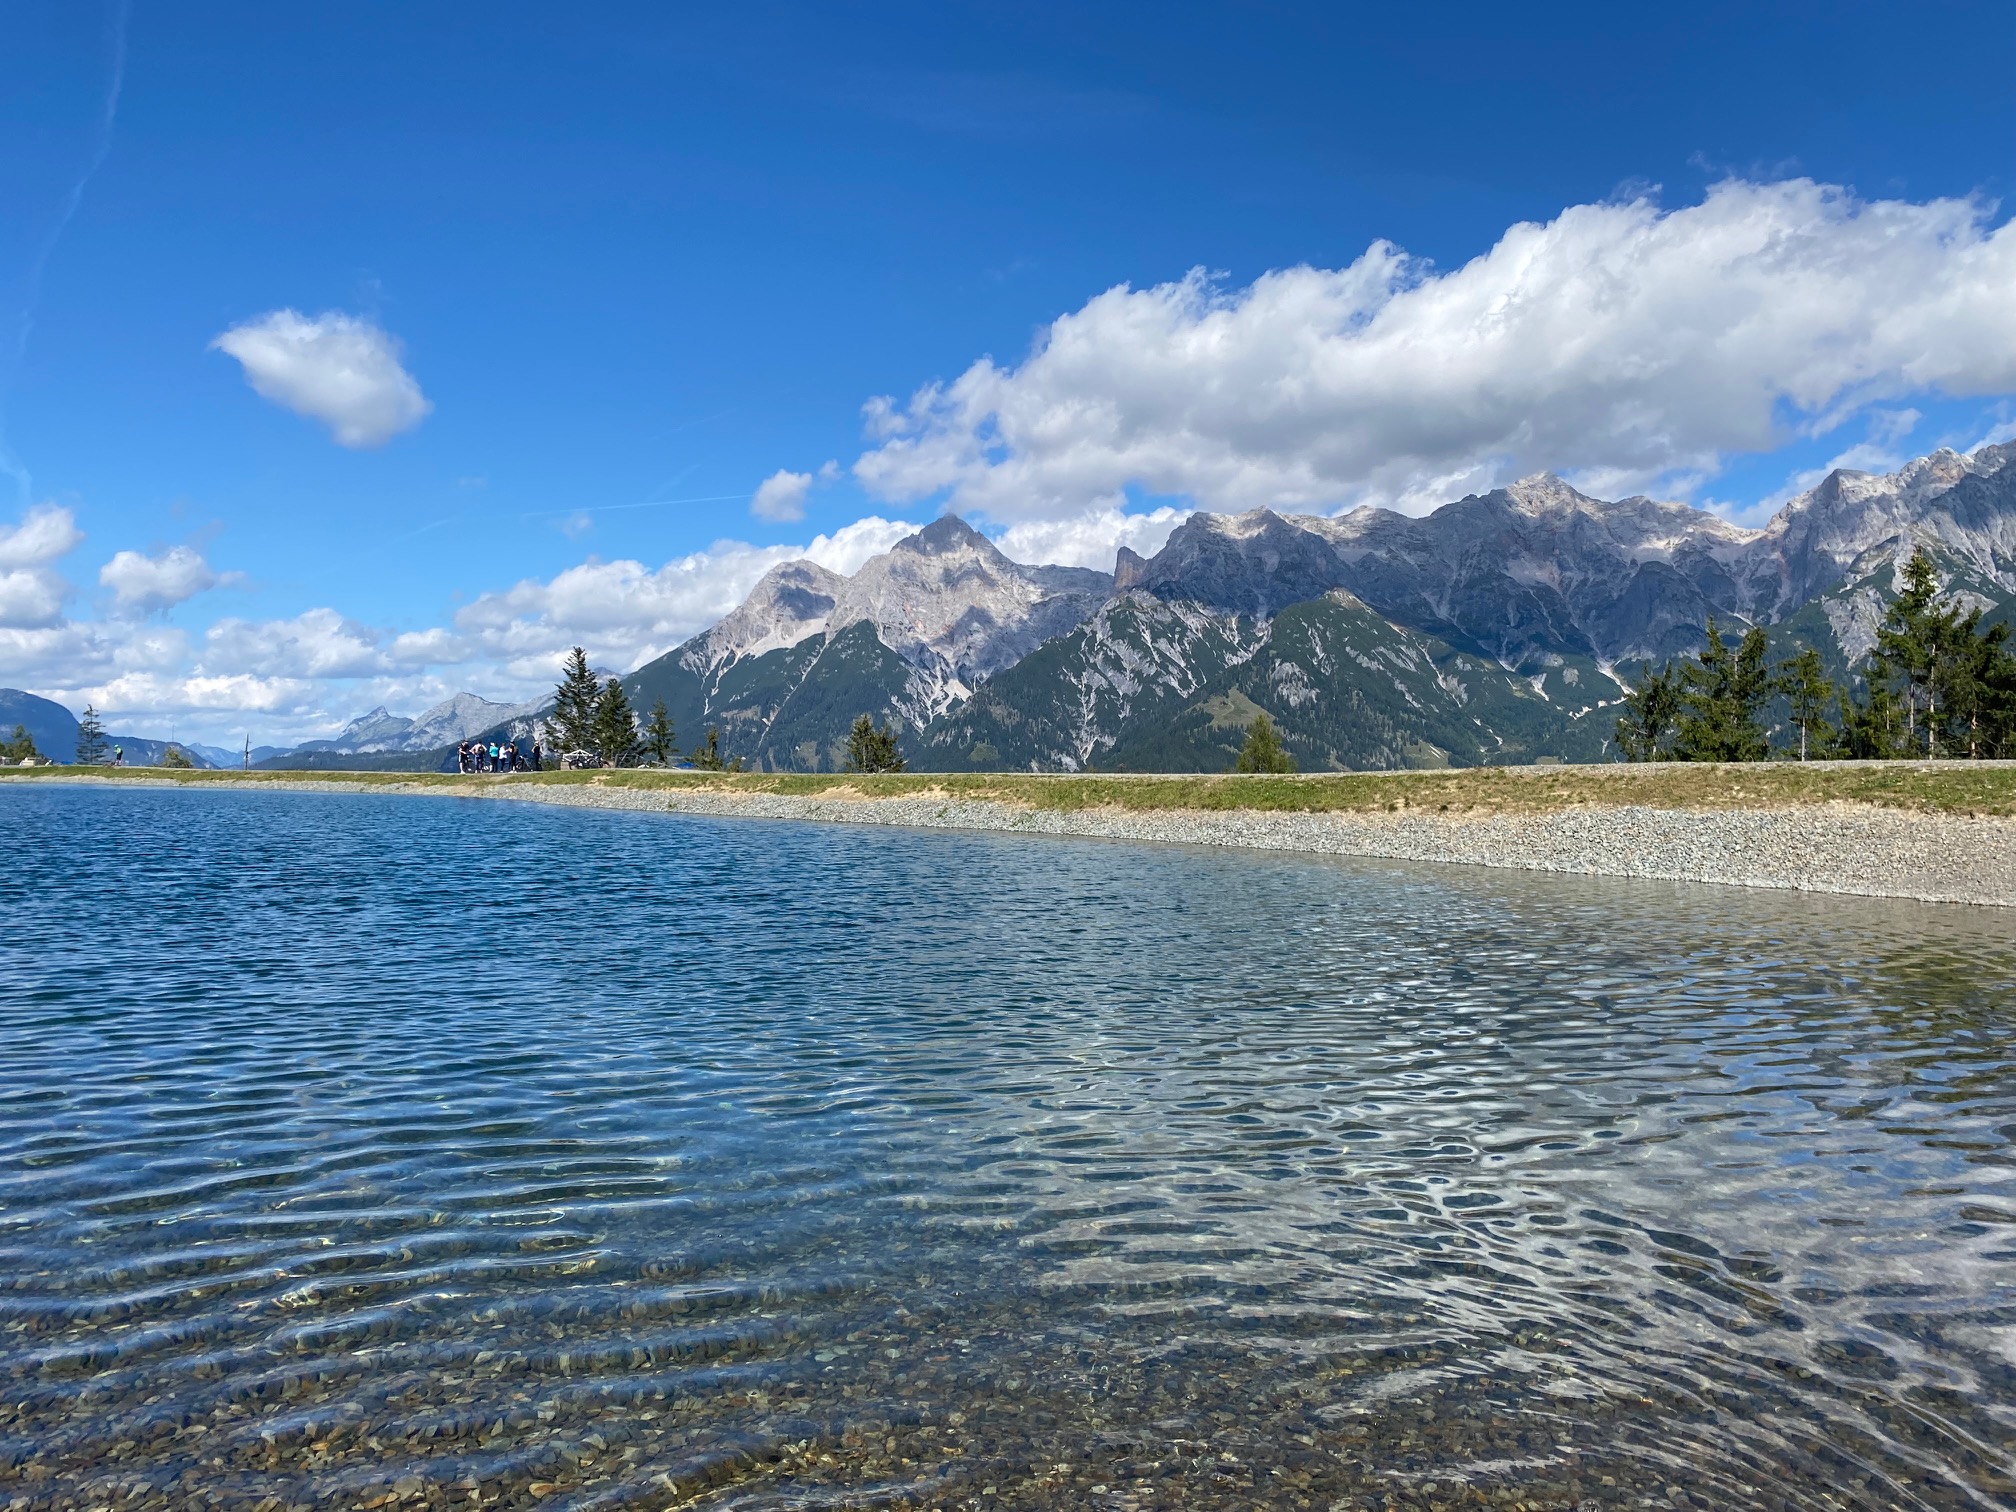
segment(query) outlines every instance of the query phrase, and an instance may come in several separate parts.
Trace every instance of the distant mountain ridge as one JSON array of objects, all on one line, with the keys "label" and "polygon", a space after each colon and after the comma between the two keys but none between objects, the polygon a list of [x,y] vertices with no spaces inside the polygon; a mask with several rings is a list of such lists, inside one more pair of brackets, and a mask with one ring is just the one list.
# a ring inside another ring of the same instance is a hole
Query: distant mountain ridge
[{"label": "distant mountain ridge", "polygon": [[1112,574],[1017,565],[965,523],[949,515],[847,577],[803,561],[775,568],[724,621],[627,678],[641,708],[663,696],[684,736],[717,725],[727,749],[764,768],[831,769],[847,724],[858,714],[901,722],[910,759],[929,766],[1223,765],[1245,720],[1266,709],[1305,765],[1347,766],[1601,757],[1626,668],[1698,649],[1708,620],[1771,625],[1781,643],[1817,643],[1843,671],[1867,653],[1895,565],[1920,544],[1935,552],[1956,590],[2003,614],[2016,585],[2016,443],[1972,453],[1936,452],[1885,476],[1838,470],[1752,530],[1690,506],[1638,497],[1601,501],[1546,473],[1412,517],[1368,506],[1337,517],[1194,513],[1151,558],[1122,547]]},{"label": "distant mountain ridge", "polygon": [[361,754],[400,752],[418,754],[454,744],[513,720],[537,714],[545,700],[516,705],[493,702],[464,691],[414,717],[395,716],[382,705],[355,719],[331,739],[305,742],[292,749],[300,753]]},{"label": "distant mountain ridge", "polygon": [[[26,729],[44,758],[64,763],[74,762],[79,719],[65,705],[20,689],[0,688],[0,738],[10,737],[17,724]],[[113,748],[122,749],[128,765],[159,765],[171,744],[180,749],[195,767],[210,767],[217,764],[203,749],[191,744],[107,730],[108,757]]]},{"label": "distant mountain ridge", "polygon": [[[722,621],[623,678],[641,717],[662,697],[684,749],[718,727],[725,752],[772,770],[831,770],[842,764],[845,730],[859,714],[899,724],[911,763],[933,769],[1210,769],[1226,765],[1245,724],[1264,709],[1281,728],[1289,750],[1307,768],[1602,758],[1629,671],[1700,647],[1707,620],[1768,626],[1778,654],[1814,644],[1838,678],[1868,654],[1901,562],[1921,545],[1936,557],[1951,593],[2007,618],[2016,593],[2016,443],[1924,456],[1885,476],[1837,469],[1753,530],[1681,503],[1596,499],[1545,473],[1411,517],[1372,507],[1337,516],[1193,513],[1152,557],[1120,547],[1113,572],[1018,564],[957,516],[945,516],[845,576],[805,559],[773,567]],[[259,766],[442,766],[460,738],[528,739],[549,700],[503,705],[464,692],[410,719],[376,707],[328,739],[254,757]]]}]

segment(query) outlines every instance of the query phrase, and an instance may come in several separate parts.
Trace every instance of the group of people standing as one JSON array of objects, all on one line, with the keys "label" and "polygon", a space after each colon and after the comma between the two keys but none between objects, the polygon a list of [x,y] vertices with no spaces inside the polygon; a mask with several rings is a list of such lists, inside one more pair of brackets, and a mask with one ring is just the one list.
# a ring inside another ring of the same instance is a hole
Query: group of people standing
[{"label": "group of people standing", "polygon": [[516,742],[486,743],[479,740],[466,740],[459,743],[457,750],[458,772],[465,774],[478,773],[503,773],[542,770],[539,743],[535,738],[522,748]]}]

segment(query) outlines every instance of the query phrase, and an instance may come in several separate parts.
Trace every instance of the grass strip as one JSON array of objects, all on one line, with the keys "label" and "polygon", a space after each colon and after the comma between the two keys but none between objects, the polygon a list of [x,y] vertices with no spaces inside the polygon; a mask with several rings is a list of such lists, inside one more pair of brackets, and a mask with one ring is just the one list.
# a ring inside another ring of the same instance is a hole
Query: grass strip
[{"label": "grass strip", "polygon": [[1089,809],[1363,813],[1402,811],[1468,814],[1529,813],[1630,805],[1679,810],[1763,809],[1838,804],[1979,817],[2016,817],[2016,763],[1951,762],[1786,763],[1563,766],[1281,776],[1059,774],[727,774],[648,770],[557,772],[505,776],[341,771],[274,772],[48,767],[6,770],[6,780],[73,780],[93,777],[194,787],[212,784],[330,784],[394,790],[435,789],[473,792],[500,785],[564,786],[590,784],[626,789],[844,799],[921,798],[986,801],[1057,812]]}]

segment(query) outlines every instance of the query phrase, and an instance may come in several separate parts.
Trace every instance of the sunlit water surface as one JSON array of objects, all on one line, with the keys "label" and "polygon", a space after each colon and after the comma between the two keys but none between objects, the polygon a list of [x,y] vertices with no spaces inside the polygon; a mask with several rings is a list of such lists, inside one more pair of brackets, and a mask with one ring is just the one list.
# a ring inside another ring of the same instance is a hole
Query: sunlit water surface
[{"label": "sunlit water surface", "polygon": [[736,1506],[1968,1508],[2016,1498],[2016,1219],[2012,921],[1995,912],[1096,843],[850,829],[388,798],[32,788],[0,790],[0,1507]]}]

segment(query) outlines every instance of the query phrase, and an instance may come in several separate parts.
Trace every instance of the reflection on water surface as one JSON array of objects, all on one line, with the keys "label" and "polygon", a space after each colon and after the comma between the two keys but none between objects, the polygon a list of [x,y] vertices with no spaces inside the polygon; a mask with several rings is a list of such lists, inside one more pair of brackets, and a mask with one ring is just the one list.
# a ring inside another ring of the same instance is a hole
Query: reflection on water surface
[{"label": "reflection on water surface", "polygon": [[1986,912],[1083,843],[862,831],[365,797],[0,790],[12,865],[0,888],[0,1507],[231,1507],[1998,1507],[2016,1498],[2016,1214],[2010,921]]}]

